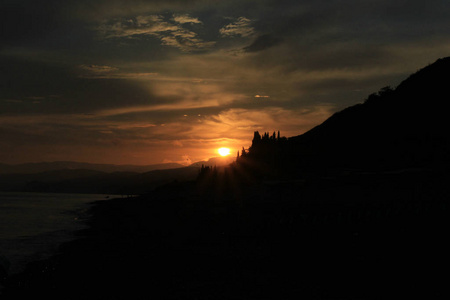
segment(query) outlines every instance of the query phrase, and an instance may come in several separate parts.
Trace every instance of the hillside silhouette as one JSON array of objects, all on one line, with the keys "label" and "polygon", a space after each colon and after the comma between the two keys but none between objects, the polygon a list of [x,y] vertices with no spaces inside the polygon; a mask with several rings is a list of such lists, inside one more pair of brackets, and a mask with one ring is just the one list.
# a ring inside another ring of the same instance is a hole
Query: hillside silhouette
[{"label": "hillside silhouette", "polygon": [[268,174],[278,174],[303,175],[309,171],[319,172],[337,168],[380,170],[421,167],[441,167],[448,166],[450,161],[450,137],[447,130],[450,126],[449,115],[445,108],[449,99],[448,76],[450,69],[450,58],[443,58],[412,75],[394,89],[388,86],[370,95],[363,103],[352,106],[334,114],[321,124],[301,135],[288,138],[280,138],[279,133],[270,135],[266,133],[262,136],[256,131],[251,145],[241,162],[245,161],[270,166]]}]

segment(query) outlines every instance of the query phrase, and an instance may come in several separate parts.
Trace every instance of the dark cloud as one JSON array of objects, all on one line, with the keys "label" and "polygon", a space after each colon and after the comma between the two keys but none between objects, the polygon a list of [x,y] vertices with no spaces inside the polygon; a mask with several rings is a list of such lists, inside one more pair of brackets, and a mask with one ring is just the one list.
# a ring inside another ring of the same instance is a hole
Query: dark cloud
[{"label": "dark cloud", "polygon": [[63,22],[63,20],[57,12],[59,7],[59,1],[53,0],[42,1],[22,0],[3,1],[0,5],[0,39],[3,45],[22,41],[37,40],[45,36],[60,26]]},{"label": "dark cloud", "polygon": [[[116,72],[117,68],[107,66],[87,65],[77,68],[44,62],[26,61],[15,58],[0,59],[1,68],[9,71],[0,73],[0,115],[15,114],[38,114],[43,113],[47,114],[68,113],[94,113],[101,110],[131,106],[154,105],[172,103],[176,100],[172,97],[155,96],[150,89],[144,87],[138,82],[126,78],[102,77],[103,75]],[[36,97],[40,98],[40,105],[29,105]],[[84,76],[89,73],[92,77]]]},{"label": "dark cloud", "polygon": [[202,0],[73,0],[75,1],[69,0],[72,13],[79,18],[90,22],[119,17],[127,17],[158,12],[158,13],[170,11],[174,12],[191,11],[196,8],[207,5],[218,1]]}]

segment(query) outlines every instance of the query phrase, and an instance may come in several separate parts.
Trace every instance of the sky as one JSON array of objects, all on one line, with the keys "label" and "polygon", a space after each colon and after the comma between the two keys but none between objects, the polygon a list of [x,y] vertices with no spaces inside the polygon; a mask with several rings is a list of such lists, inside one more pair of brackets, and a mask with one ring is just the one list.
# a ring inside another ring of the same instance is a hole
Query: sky
[{"label": "sky", "polygon": [[450,3],[446,0],[389,0],[235,0],[0,0],[0,163],[16,163],[51,161],[72,161],[121,164],[191,163],[217,156],[217,148],[229,147],[232,153],[250,145],[254,131],[281,131],[282,136],[296,136],[314,127],[339,110],[364,101],[368,95],[388,85],[395,87],[410,74],[442,57],[450,56]]}]

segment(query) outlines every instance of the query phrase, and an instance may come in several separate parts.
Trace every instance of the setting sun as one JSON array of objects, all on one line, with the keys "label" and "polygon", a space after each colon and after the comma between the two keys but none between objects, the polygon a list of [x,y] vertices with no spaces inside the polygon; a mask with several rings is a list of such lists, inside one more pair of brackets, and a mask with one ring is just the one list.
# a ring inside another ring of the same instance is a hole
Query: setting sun
[{"label": "setting sun", "polygon": [[222,147],[224,148],[220,148],[219,147],[218,152],[221,156],[226,156],[230,154],[230,149],[228,148]]}]

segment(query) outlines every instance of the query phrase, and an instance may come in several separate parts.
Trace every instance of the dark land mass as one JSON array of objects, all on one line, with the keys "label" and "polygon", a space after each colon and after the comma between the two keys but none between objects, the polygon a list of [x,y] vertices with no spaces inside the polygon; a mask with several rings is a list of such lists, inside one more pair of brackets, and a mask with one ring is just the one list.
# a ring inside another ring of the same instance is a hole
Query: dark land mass
[{"label": "dark land mass", "polygon": [[198,176],[199,167],[186,167],[170,169],[155,170],[143,173],[129,172],[117,172],[109,173],[91,170],[84,170],[80,169],[70,170],[58,170],[32,174],[8,174],[0,175],[0,190],[10,192],[34,192],[57,193],[77,193],[100,194],[127,195],[134,195],[146,193],[163,184],[178,181],[193,180]]},{"label": "dark land mass", "polygon": [[202,167],[196,181],[174,182],[159,187],[149,193],[136,198],[102,201],[93,206],[88,229],[77,233],[80,238],[62,246],[59,253],[51,259],[30,264],[25,272],[4,279],[3,299],[22,299],[29,297],[76,299],[375,299],[416,297],[448,300],[449,295],[447,271],[450,265],[448,242],[450,185],[448,153],[449,137],[445,132],[447,120],[444,105],[448,98],[447,83],[450,70],[450,58],[442,59],[411,76],[395,89],[386,88],[370,96],[364,104],[356,105],[334,115],[322,124],[301,136],[286,138],[276,135],[255,133],[251,148],[243,150],[237,162],[227,167]]},{"label": "dark land mass", "polygon": [[0,164],[0,174],[36,174],[50,171],[71,170],[90,170],[108,173],[119,172],[127,172],[142,173],[154,170],[169,169],[182,167],[184,166],[176,163],[170,163],[147,165],[124,165],[102,164],[96,164],[79,162],[63,161],[58,161],[56,162],[28,163],[20,164]]}]

